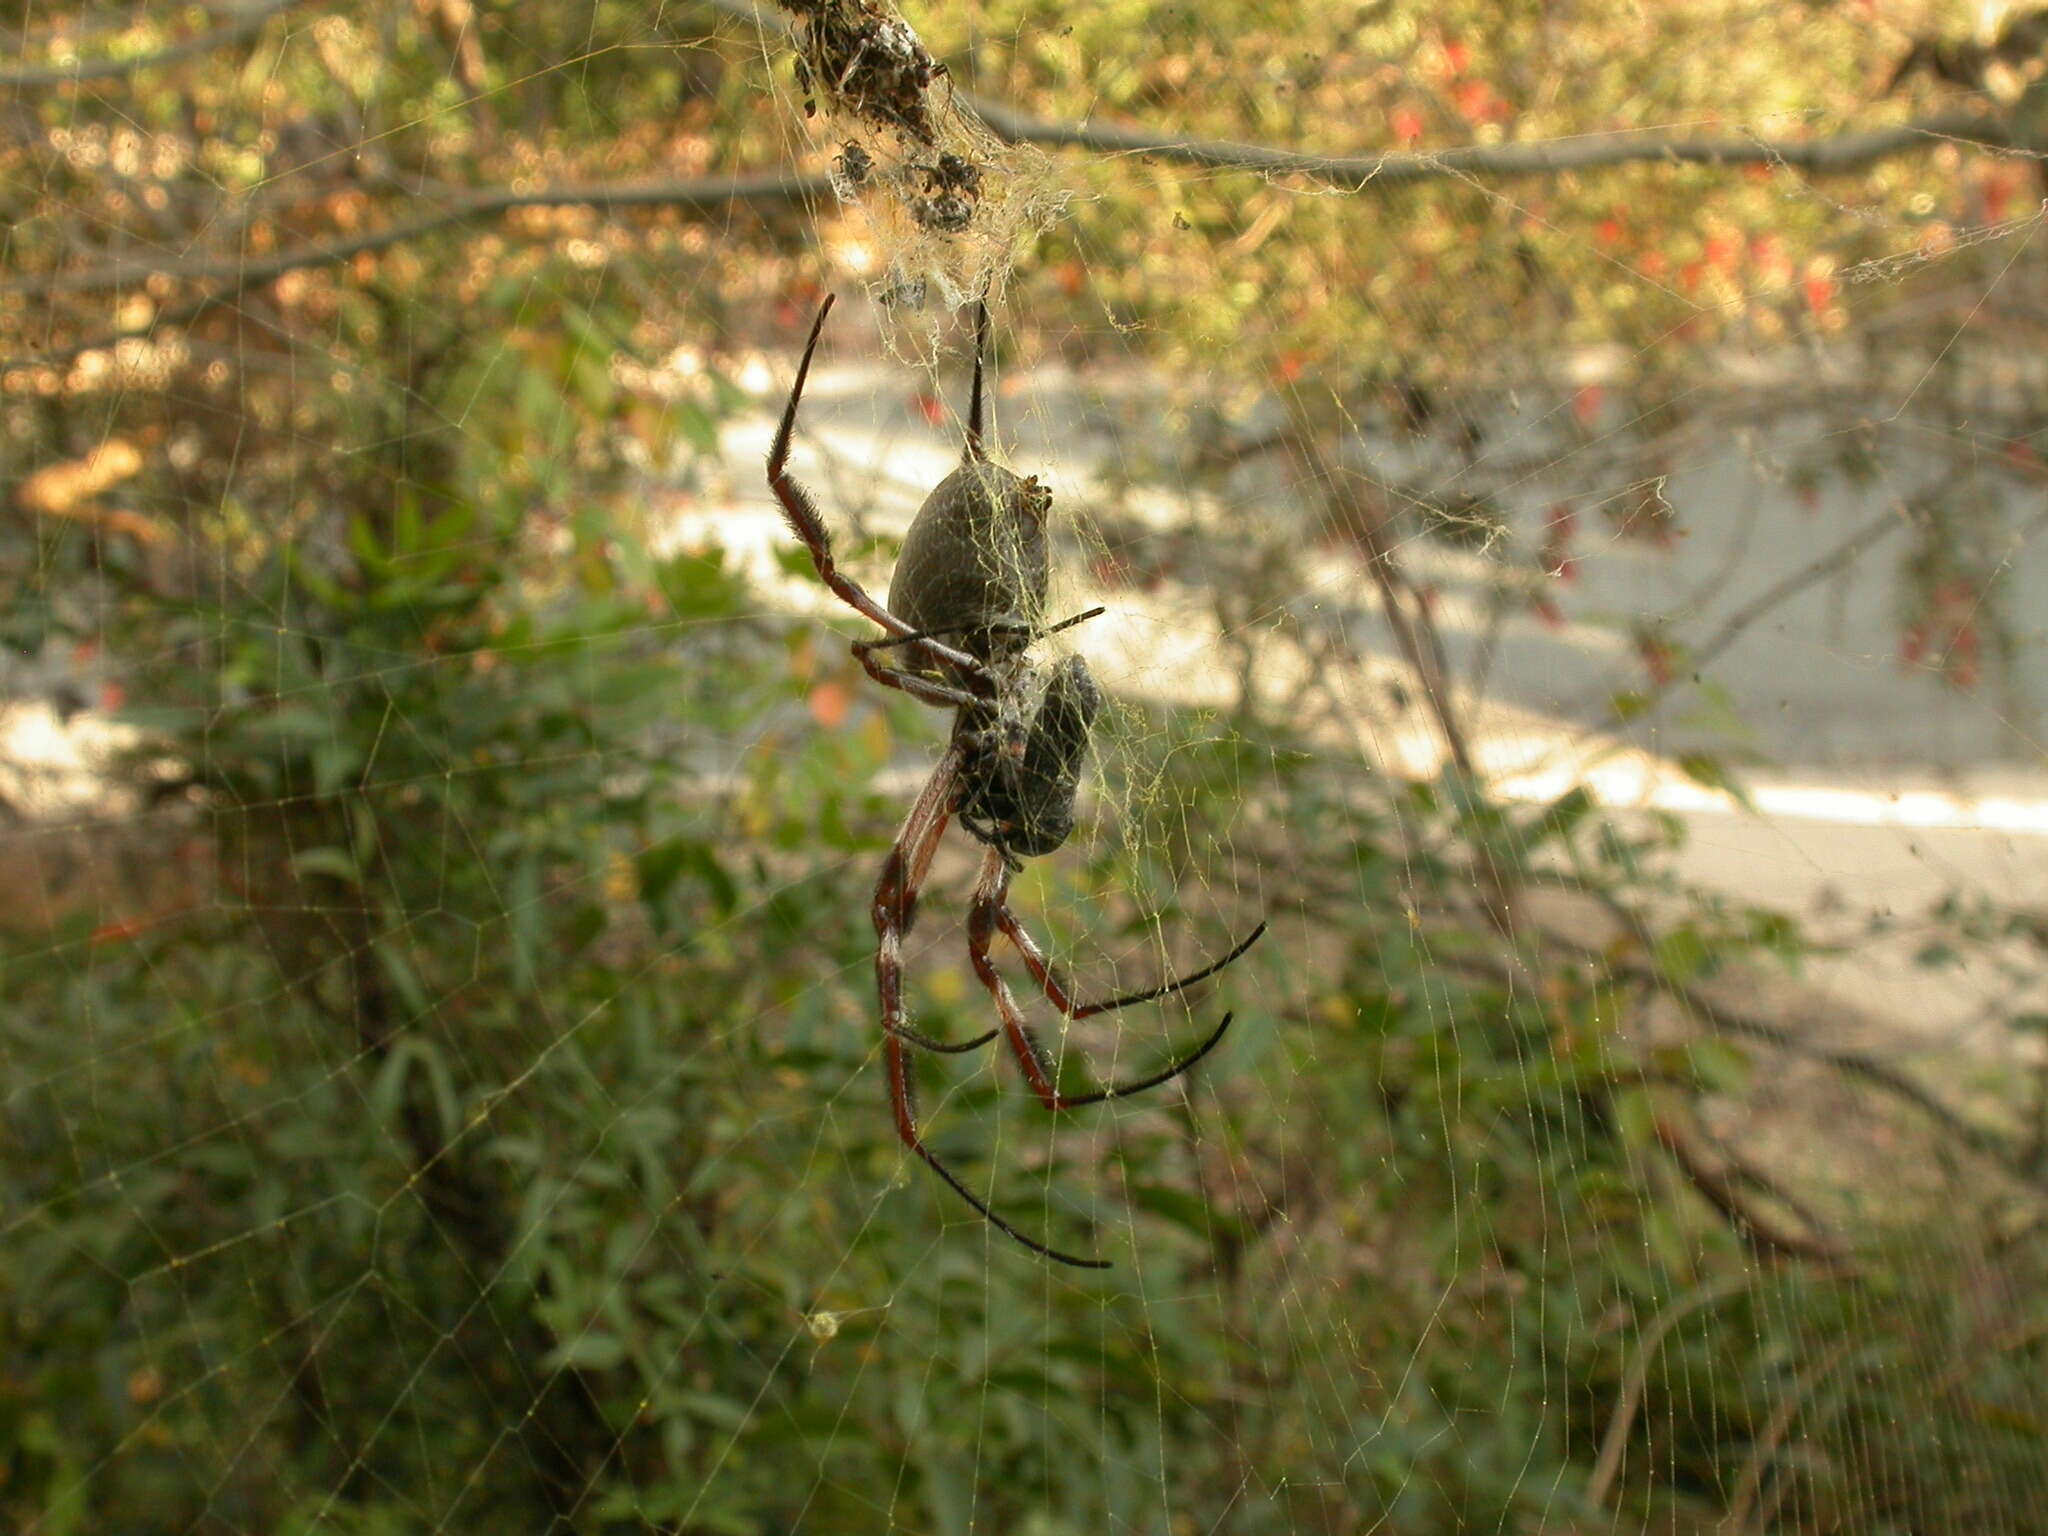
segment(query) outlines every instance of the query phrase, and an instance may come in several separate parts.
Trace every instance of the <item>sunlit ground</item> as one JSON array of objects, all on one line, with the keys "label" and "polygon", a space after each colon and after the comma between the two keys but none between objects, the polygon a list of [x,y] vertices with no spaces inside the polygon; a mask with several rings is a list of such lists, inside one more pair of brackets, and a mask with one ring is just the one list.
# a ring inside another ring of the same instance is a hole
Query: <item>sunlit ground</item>
[{"label": "sunlit ground", "polygon": [[[1582,559],[1594,578],[1560,597],[1561,623],[1509,622],[1487,696],[1459,699],[1473,758],[1500,799],[1540,805],[1582,785],[1609,809],[1671,812],[1689,828],[1679,875],[1726,894],[1815,916],[1841,934],[1874,917],[1909,918],[1958,886],[2023,905],[2048,883],[2048,771],[2021,760],[1980,767],[1957,763],[1958,742],[1996,709],[1890,665],[1889,609],[1874,598],[1846,633],[1837,603],[1825,634],[1796,613],[1755,648],[1733,647],[1712,673],[1748,709],[1732,745],[1753,762],[1742,774],[1747,803],[1690,775],[1664,741],[1697,751],[1702,736],[1685,721],[1623,740],[1603,710],[1617,689],[1642,686],[1615,614],[1637,584],[1645,608],[1726,554],[1705,537],[1659,552],[1593,547]],[[1251,646],[1256,683],[1268,708],[1291,695],[1310,666],[1300,639],[1312,630],[1344,639],[1315,657],[1323,696],[1346,704],[1303,721],[1306,729],[1376,772],[1426,778],[1442,770],[1445,746],[1415,680],[1380,625],[1356,554],[1303,545],[1297,585],[1231,639]],[[960,383],[947,375],[935,397],[917,398],[925,377],[893,363],[825,364],[812,376],[795,464],[849,544],[857,531],[901,532],[925,491],[958,461],[958,427],[943,397]],[[1242,658],[1222,644],[1203,570],[1139,586],[1094,590],[1085,570],[1066,571],[1057,601],[1110,608],[1072,638],[1100,675],[1127,699],[1220,709],[1234,703]],[[723,473],[685,496],[650,487],[653,537],[662,548],[720,545],[776,608],[841,621],[845,612],[814,583],[784,574],[776,559],[791,543],[761,474],[784,384],[764,361],[741,380],[762,405],[724,428]],[[995,404],[1011,463],[1047,478],[1062,506],[1093,514],[1110,503],[1123,521],[1169,531],[1188,517],[1188,501],[1154,491],[1107,491],[1097,471],[1123,451],[1102,411],[1088,412],[1071,374],[1051,369],[998,391]],[[46,703],[19,703],[0,710],[0,792],[23,814],[46,824],[122,817],[131,810],[109,802],[104,767],[131,739],[96,708],[61,717]],[[1953,973],[1933,985],[1909,958],[1864,950],[1854,964],[1823,969],[1830,991],[1924,1031],[1973,1015],[1983,998]],[[1435,616],[1456,661],[1468,652],[1483,621],[1485,560],[1415,540],[1402,558],[1441,592]],[[1204,509],[1209,530],[1242,518],[1267,535],[1300,512],[1277,494]],[[1797,761],[1844,691],[1856,694],[1854,728],[1821,764]],[[1752,587],[1772,580],[1773,544],[1755,545]],[[1881,588],[1893,567],[1876,560],[1861,579]],[[1883,742],[1881,758],[1857,754],[1857,741]]]},{"label": "sunlit ground", "polygon": [[[1643,686],[1612,616],[1617,596],[1657,564],[1645,607],[1726,554],[1706,537],[1668,552],[1590,551],[1593,591],[1563,594],[1564,624],[1507,636],[1503,652],[1532,641],[1495,671],[1505,685],[1482,702],[1462,700],[1473,756],[1499,798],[1540,805],[1581,784],[1609,809],[1671,812],[1688,827],[1679,876],[1732,896],[1818,918],[1821,931],[1846,937],[1877,919],[1906,921],[1958,887],[2024,906],[2048,883],[2048,771],[2025,761],[2024,744],[1992,702],[1897,672],[1890,603],[1878,590],[1856,605],[1833,604],[1825,629],[1796,606],[1754,646],[1733,646],[1712,674],[1757,715],[1733,735],[1747,803],[1690,775],[1677,759],[1703,739],[1685,720],[1630,741],[1605,728],[1604,703],[1618,689]],[[957,426],[919,420],[899,370],[826,366],[808,392],[795,465],[837,525],[900,533],[924,491],[957,462]],[[1270,628],[1250,627],[1259,685],[1270,702],[1287,696],[1306,664],[1291,636],[1303,621],[1337,623],[1358,641],[1324,684],[1355,704],[1332,745],[1387,773],[1425,778],[1441,770],[1445,749],[1410,673],[1375,620],[1357,559],[1335,551],[1304,558],[1307,575]],[[1127,697],[1180,705],[1227,706],[1235,696],[1235,665],[1198,580],[1095,593],[1070,572],[1070,603],[1107,602],[1111,611],[1074,637],[1099,672]],[[668,518],[664,535],[680,544],[717,542],[742,561],[777,605],[838,621],[844,612],[813,583],[782,575],[773,558],[789,541],[760,473],[774,424],[765,412],[726,429],[726,490]],[[1853,963],[1821,963],[1808,974],[1841,1000],[1937,1039],[1977,1014],[1989,994],[1955,971],[1931,975],[1913,964],[1910,944],[1862,949]],[[1011,463],[1049,479],[1063,505],[1096,508],[1106,499],[1094,469],[1119,450],[1100,429],[1059,430],[1071,381],[1058,374],[999,396]],[[1461,625],[1476,628],[1481,605],[1456,579],[1478,562],[1418,544],[1404,552],[1417,568],[1444,579],[1437,617],[1455,654]],[[1168,527],[1186,511],[1164,496],[1119,500],[1117,514]],[[1777,578],[1771,563],[1805,557],[1763,541],[1751,550],[1758,568],[1730,603]],[[1831,708],[1851,719],[1829,744],[1826,764],[1797,761]],[[1956,759],[1970,739],[2005,742],[2009,760],[1975,766]],[[1867,562],[1858,579],[1881,590],[1896,568],[1884,557]],[[1839,521],[1870,515],[1853,502],[1832,510]],[[1693,627],[1711,632],[1715,616],[1699,613]],[[1262,502],[1258,517],[1287,515]]]}]

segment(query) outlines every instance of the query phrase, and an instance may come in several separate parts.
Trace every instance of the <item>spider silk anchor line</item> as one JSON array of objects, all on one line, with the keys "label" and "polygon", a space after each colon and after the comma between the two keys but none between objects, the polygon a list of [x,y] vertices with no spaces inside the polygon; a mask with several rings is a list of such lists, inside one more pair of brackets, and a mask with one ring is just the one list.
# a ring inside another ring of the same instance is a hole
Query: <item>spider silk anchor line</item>
[{"label": "spider silk anchor line", "polygon": [[[837,567],[828,530],[812,496],[787,470],[790,442],[813,356],[834,300],[826,297],[813,324],[767,462],[767,482],[829,591],[886,632],[882,638],[852,642],[851,650],[873,680],[955,713],[948,745],[914,801],[884,861],[871,903],[885,1059],[896,1130],[901,1141],[991,1225],[1037,1255],[1078,1268],[1107,1269],[1107,1261],[1063,1252],[1022,1232],[977,1195],[925,1144],[919,1126],[911,1050],[950,1055],[977,1050],[1002,1036],[1043,1108],[1055,1112],[1142,1093],[1184,1074],[1219,1044],[1233,1019],[1229,1013],[1199,1045],[1148,1076],[1079,1094],[1061,1093],[1053,1060],[1022,1014],[990,953],[997,933],[1008,939],[1046,1000],[1067,1019],[1078,1020],[1174,995],[1230,966],[1264,935],[1265,921],[1212,966],[1139,992],[1083,1005],[1008,905],[1009,881],[1025,859],[1055,853],[1072,834],[1078,779],[1102,696],[1083,658],[1070,655],[1048,672],[1029,659],[1036,641],[1103,613],[1099,606],[1047,627],[1041,623],[1051,571],[1046,525],[1052,495],[1036,477],[1020,477],[990,460],[982,438],[987,302],[977,305],[971,397],[962,463],[925,498],[904,541],[885,607]],[[987,849],[972,894],[967,936],[970,961],[998,1014],[999,1026],[964,1044],[943,1042],[911,1026],[903,1000],[901,947],[945,828],[954,820]]]}]

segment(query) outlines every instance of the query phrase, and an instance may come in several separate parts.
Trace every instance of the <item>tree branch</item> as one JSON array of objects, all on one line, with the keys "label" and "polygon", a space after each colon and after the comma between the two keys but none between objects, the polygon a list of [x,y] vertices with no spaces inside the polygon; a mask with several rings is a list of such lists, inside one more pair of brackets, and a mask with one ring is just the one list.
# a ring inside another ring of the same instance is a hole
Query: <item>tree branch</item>
[{"label": "tree branch", "polygon": [[1646,1390],[1652,1362],[1665,1337],[1688,1316],[1702,1308],[1742,1292],[1754,1284],[1751,1276],[1744,1274],[1725,1277],[1703,1285],[1673,1300],[1643,1329],[1601,1442],[1596,1462],[1585,1489],[1586,1502],[1594,1509],[1601,1508],[1619,1477],[1632,1423]]},{"label": "tree branch", "polygon": [[[1699,986],[1674,982],[1653,964],[1638,960],[1616,960],[1612,955],[1552,930],[1548,936],[1618,974],[1653,988],[1687,1009],[1696,1020],[1722,1033],[1758,1040],[1869,1084],[1914,1107],[1933,1124],[1967,1148],[1994,1161],[2014,1177],[2039,1189],[2048,1185],[2027,1169],[2011,1137],[1973,1121],[1909,1075],[1869,1054],[1804,1039],[1798,1030],[1724,997],[1711,997]],[[1628,933],[1643,954],[1655,953],[1655,939],[1640,916],[1609,895],[1575,884],[1569,887],[1593,896]]]},{"label": "tree branch", "polygon": [[[1375,184],[1395,185],[1453,176],[1501,179],[1595,169],[1635,163],[1698,164],[1719,167],[1767,163],[1820,174],[1839,174],[1942,142],[1961,141],[1993,147],[2021,147],[2010,127],[1978,113],[1959,109],[1889,128],[1808,140],[1672,137],[1646,131],[1594,134],[1541,142],[1457,146],[1435,151],[1400,151],[1361,155],[1329,155],[1234,141],[1190,138],[1136,126],[1048,121],[955,86],[953,96],[999,136],[1013,142],[1148,156],[1208,168],[1302,175],[1356,194]],[[752,0],[704,0],[711,9],[784,33],[788,24],[763,12]]]},{"label": "tree branch", "polygon": [[[1465,145],[1439,151],[1330,156],[1250,144],[1162,135],[1145,129],[1043,121],[960,89],[957,99],[1011,141],[1150,155],[1209,168],[1303,175],[1355,193],[1380,183],[1391,185],[1447,176],[1498,178],[1564,172],[1630,163],[1775,164],[1821,173],[1841,172],[1934,144],[1958,140],[1996,146],[2014,142],[2006,125],[1960,110],[1892,128],[1816,140],[1680,139],[1648,134],[1609,134],[1529,144]],[[584,205],[593,207],[666,206],[706,210],[739,201],[801,201],[826,195],[829,177],[783,170],[675,181],[575,185],[532,192],[484,190],[443,208],[349,239],[304,246],[258,258],[125,259],[77,270],[0,282],[0,293],[42,297],[116,290],[153,277],[216,282],[222,286],[158,318],[160,324],[182,322],[248,288],[292,270],[331,263],[415,239],[442,228],[523,207]],[[107,77],[192,56],[247,35],[297,0],[263,0],[261,7],[196,37],[142,58],[0,72],[0,85],[21,87]],[[0,360],[0,367],[46,366],[122,340],[108,336],[34,357]],[[745,0],[708,0],[714,9],[780,28]]]},{"label": "tree branch", "polygon": [[[1768,1466],[1793,1425],[1808,1396],[1849,1356],[1853,1342],[1845,1338],[1795,1380],[1756,1438],[1750,1456],[1729,1507],[1729,1513],[1719,1528],[1733,1536],[1745,1536],[1752,1529],[1749,1518]],[[1761,1531],[1768,1527],[1768,1520],[1760,1520],[1754,1529]]]},{"label": "tree branch", "polygon": [[292,270],[342,261],[361,253],[404,243],[445,227],[527,207],[589,206],[599,208],[662,206],[710,212],[736,202],[796,202],[830,193],[829,177],[776,171],[715,176],[690,180],[571,185],[528,191],[497,189],[467,197],[441,209],[348,239],[299,247],[257,258],[211,259],[122,260],[93,267],[0,283],[0,294],[20,293],[38,297],[119,289],[152,278],[217,281],[236,289],[265,282]]},{"label": "tree branch", "polygon": [[32,90],[113,78],[176,62],[223,47],[260,31],[273,17],[303,0],[267,0],[232,20],[151,54],[86,61],[82,59],[65,65],[31,66],[0,70],[0,89]]},{"label": "tree branch", "polygon": [[1715,1166],[1674,1118],[1660,1116],[1654,1125],[1657,1140],[1698,1193],[1746,1240],[1761,1258],[1781,1257],[1835,1265],[1849,1259],[1849,1249],[1830,1237],[1809,1235],[1781,1222],[1747,1199],[1741,1187],[1741,1178],[1730,1160],[1730,1166]]},{"label": "tree branch", "polygon": [[[585,206],[670,206],[711,213],[736,202],[795,202],[828,194],[831,185],[824,175],[766,172],[678,181],[572,186],[528,192],[497,191],[466,199],[441,210],[345,240],[292,248],[266,257],[239,261],[204,259],[112,263],[75,272],[0,283],[0,294],[20,292],[40,297],[59,292],[93,292],[130,285],[155,276],[220,280],[218,288],[157,314],[153,327],[186,324],[217,304],[235,301],[244,291],[293,270],[333,263],[414,239],[438,229],[522,207]],[[59,366],[88,352],[109,349],[136,338],[136,333],[105,334],[26,356],[0,357],[0,375],[13,370]]]},{"label": "tree branch", "polygon": [[2013,147],[2016,140],[2007,126],[1973,112],[1948,112],[1895,127],[1810,140],[1771,140],[1760,138],[1679,138],[1648,132],[1610,133],[1539,142],[1457,146],[1436,151],[1399,151],[1357,156],[1332,156],[1237,142],[1181,138],[1138,128],[1043,121],[961,90],[959,94],[999,136],[1012,141],[1144,155],[1207,168],[1303,175],[1351,193],[1445,177],[1495,180],[1605,168],[1628,164],[1779,165],[1818,174],[1838,174],[1945,142],[1959,141],[1992,147]]}]

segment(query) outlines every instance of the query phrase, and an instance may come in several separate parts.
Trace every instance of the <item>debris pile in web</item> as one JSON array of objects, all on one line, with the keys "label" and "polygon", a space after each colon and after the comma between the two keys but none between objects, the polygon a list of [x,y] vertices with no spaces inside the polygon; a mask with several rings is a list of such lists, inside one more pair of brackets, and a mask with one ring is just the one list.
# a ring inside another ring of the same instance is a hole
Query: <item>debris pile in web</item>
[{"label": "debris pile in web", "polygon": [[796,19],[797,81],[806,117],[819,121],[839,144],[831,176],[841,198],[868,215],[881,261],[881,273],[870,289],[878,302],[899,317],[949,311],[978,298],[999,296],[1019,243],[1048,224],[1063,202],[1046,157],[1031,146],[1004,143],[957,96],[952,81],[910,26],[880,0],[783,0]]}]

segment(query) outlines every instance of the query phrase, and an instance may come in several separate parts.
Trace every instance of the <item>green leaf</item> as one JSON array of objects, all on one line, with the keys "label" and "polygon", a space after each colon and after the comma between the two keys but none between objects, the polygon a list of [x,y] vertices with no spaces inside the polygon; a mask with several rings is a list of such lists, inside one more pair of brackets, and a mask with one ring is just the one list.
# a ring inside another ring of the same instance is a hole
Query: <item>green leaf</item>
[{"label": "green leaf", "polygon": [[1719,756],[1702,752],[1691,752],[1678,755],[1677,764],[1686,776],[1701,785],[1727,794],[1745,809],[1755,812],[1756,808],[1744,787]]},{"label": "green leaf", "polygon": [[1516,841],[1521,853],[1526,854],[1553,840],[1567,838],[1580,821],[1592,810],[1594,802],[1589,791],[1581,786],[1575,786],[1529,819],[1520,831]]},{"label": "green leaf", "polygon": [[552,1370],[567,1369],[597,1371],[609,1370],[622,1362],[627,1354],[625,1342],[615,1335],[594,1330],[586,1330],[557,1346],[548,1356],[548,1368]]},{"label": "green leaf", "polygon": [[1740,1043],[1724,1039],[1707,1039],[1693,1042],[1687,1047],[1687,1061],[1701,1086],[1711,1092],[1730,1094],[1738,1093],[1749,1087],[1752,1076],[1752,1057]]},{"label": "green leaf", "polygon": [[302,877],[324,876],[340,880],[352,886],[360,885],[362,878],[361,870],[355,858],[347,851],[338,847],[329,846],[300,850],[291,857],[290,866],[295,875]]},{"label": "green leaf", "polygon": [[1688,925],[1673,930],[1657,939],[1651,958],[1659,972],[1674,986],[1686,986],[1705,972],[1715,957],[1703,936],[1694,928]]}]

